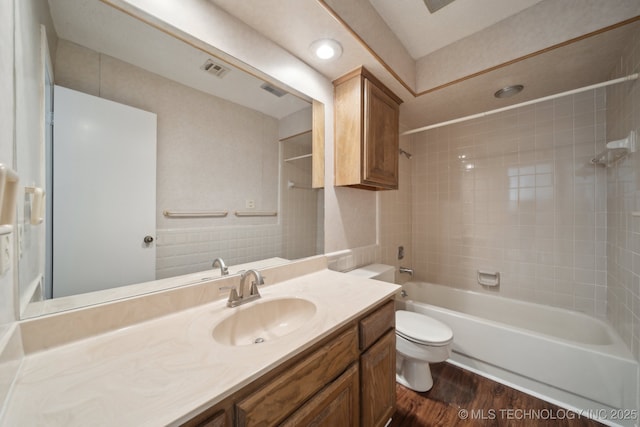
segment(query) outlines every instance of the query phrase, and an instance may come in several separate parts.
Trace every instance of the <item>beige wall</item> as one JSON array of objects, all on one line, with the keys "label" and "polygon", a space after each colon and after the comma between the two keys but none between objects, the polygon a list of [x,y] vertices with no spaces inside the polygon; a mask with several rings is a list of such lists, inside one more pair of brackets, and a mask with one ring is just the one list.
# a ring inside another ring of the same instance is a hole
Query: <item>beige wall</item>
[{"label": "beige wall", "polygon": [[[640,217],[632,214],[640,212],[640,151],[637,151],[607,170],[607,317],[632,351],[636,359],[640,359]],[[636,81],[610,87],[607,91],[607,140],[615,140],[626,137],[631,130],[640,131],[640,82]],[[611,73],[615,77],[637,72],[640,65],[640,32],[636,32],[633,38],[629,43],[619,64]],[[638,142],[635,149],[640,150]]]},{"label": "beige wall", "polygon": [[[409,268],[413,267],[412,206],[412,195],[413,191],[412,174],[415,156],[409,159],[400,154],[399,165],[399,190],[383,191],[379,192],[379,225],[378,231],[380,250],[380,263],[396,266],[396,283],[403,283],[412,278],[407,274],[399,274],[397,268],[401,266]],[[414,150],[411,136],[400,136],[400,148],[412,154]],[[404,260],[398,260],[398,246],[403,246],[405,255]]]}]

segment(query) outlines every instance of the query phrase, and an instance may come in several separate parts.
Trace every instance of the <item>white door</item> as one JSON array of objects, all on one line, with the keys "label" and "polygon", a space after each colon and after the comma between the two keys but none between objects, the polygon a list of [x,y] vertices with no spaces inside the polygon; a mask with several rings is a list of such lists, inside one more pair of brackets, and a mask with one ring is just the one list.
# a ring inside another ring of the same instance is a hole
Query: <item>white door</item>
[{"label": "white door", "polygon": [[54,95],[53,183],[53,296],[58,297],[111,288],[155,279],[155,242],[144,243],[145,236],[155,237],[156,181],[156,115],[148,112],[65,88],[56,85]]}]

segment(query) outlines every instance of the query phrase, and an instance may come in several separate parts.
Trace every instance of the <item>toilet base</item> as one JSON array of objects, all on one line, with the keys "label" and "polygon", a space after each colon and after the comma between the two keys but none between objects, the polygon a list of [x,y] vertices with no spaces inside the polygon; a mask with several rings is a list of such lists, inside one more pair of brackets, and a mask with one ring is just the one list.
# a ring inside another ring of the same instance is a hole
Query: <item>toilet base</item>
[{"label": "toilet base", "polygon": [[397,357],[396,372],[396,382],[406,387],[418,392],[425,392],[430,390],[433,385],[433,379],[430,371],[430,367],[427,362],[409,359],[402,357]]}]

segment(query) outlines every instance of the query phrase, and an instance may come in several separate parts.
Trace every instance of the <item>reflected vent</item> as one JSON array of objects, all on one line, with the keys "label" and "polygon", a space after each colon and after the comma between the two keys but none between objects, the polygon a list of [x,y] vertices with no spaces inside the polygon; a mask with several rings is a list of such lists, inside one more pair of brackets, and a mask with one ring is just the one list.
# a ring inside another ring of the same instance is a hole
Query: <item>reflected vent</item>
[{"label": "reflected vent", "polygon": [[260,87],[264,90],[280,98],[287,94],[287,92],[281,89],[275,87],[267,83],[263,83]]},{"label": "reflected vent", "polygon": [[224,77],[230,70],[230,69],[224,66],[219,63],[217,63],[210,59],[208,59],[200,68],[208,73],[220,78]]},{"label": "reflected vent", "polygon": [[455,0],[424,0],[424,2],[428,9],[432,14],[444,7],[453,2]]}]

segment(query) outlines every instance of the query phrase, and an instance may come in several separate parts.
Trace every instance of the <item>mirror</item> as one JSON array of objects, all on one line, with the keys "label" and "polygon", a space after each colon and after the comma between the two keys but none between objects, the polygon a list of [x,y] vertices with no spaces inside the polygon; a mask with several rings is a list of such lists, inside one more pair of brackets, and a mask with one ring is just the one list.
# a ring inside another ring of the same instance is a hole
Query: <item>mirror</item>
[{"label": "mirror", "polygon": [[[234,273],[248,264],[258,268],[323,253],[324,193],[312,187],[312,101],[276,82],[263,80],[220,59],[214,52],[204,52],[96,0],[16,0],[16,166],[21,179],[18,209],[18,258],[22,317],[29,317],[195,282],[220,275],[211,263],[221,256]],[[94,109],[101,121],[96,124],[84,115]],[[139,145],[148,138],[152,148],[138,152]],[[101,120],[120,110],[110,126]],[[143,135],[136,126],[149,120],[150,125]],[[54,104],[53,123],[49,114],[48,103]],[[82,136],[75,142],[68,142],[79,132]],[[137,214],[150,211],[143,220]],[[136,187],[144,180],[146,187]]]}]

